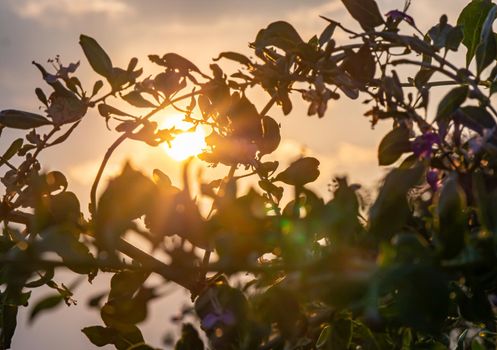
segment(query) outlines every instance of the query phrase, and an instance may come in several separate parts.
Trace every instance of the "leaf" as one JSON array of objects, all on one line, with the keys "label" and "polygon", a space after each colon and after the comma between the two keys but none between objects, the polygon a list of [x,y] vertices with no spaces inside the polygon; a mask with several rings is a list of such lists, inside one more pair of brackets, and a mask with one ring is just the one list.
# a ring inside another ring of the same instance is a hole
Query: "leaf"
[{"label": "leaf", "polygon": [[197,331],[190,322],[182,325],[181,337],[175,345],[174,350],[204,350],[204,345]]},{"label": "leaf", "polygon": [[23,139],[21,138],[17,138],[19,139],[14,140],[7,150],[5,152],[1,158],[0,161],[0,165],[2,165],[14,156],[20,148],[21,148],[23,144]]},{"label": "leaf", "polygon": [[99,326],[93,326],[89,327],[86,327],[81,330],[87,336],[91,343],[99,347],[102,347],[109,344],[113,344],[116,332],[112,330],[105,327]]},{"label": "leaf", "polygon": [[363,44],[357,53],[352,52],[345,58],[343,63],[342,68],[350,74],[352,78],[358,81],[363,83],[370,82],[374,77],[376,70],[376,62],[372,52],[368,44]]},{"label": "leaf", "polygon": [[462,26],[463,30],[463,38],[462,42],[464,46],[466,46],[468,50],[466,56],[466,66],[468,67],[476,52],[476,50],[480,42],[480,37],[483,25],[489,12],[493,5],[489,0],[473,0],[463,9],[457,21],[458,25]]},{"label": "leaf", "polygon": [[[117,239],[132,225],[132,220],[144,215],[151,203],[155,190],[155,186],[152,181],[141,173],[135,170],[127,163],[123,169],[120,175],[111,180],[99,200],[94,220],[97,242],[100,247],[113,251],[117,243]],[[118,207],[115,203],[119,203]]]},{"label": "leaf", "polygon": [[409,140],[409,130],[404,127],[398,127],[388,132],[385,136],[380,143],[378,150],[379,165],[385,166],[392,164],[400,158],[402,154],[411,151],[411,144]]},{"label": "leaf", "polygon": [[390,239],[405,223],[410,214],[410,211],[407,199],[407,194],[410,189],[418,184],[421,180],[425,170],[424,166],[420,165],[416,165],[415,167],[407,169],[394,169],[386,176],[383,184],[380,189],[378,196],[371,208],[369,214],[369,229],[372,234],[382,239]]},{"label": "leaf", "polygon": [[307,183],[315,181],[318,177],[320,173],[318,167],[320,163],[316,158],[310,157],[303,157],[291,163],[289,167],[280,173],[276,176],[275,181],[281,181],[290,185],[297,186],[302,186]]},{"label": "leaf", "polygon": [[462,103],[466,100],[469,91],[469,87],[465,85],[454,88],[450,91],[440,102],[438,107],[436,119],[437,121],[446,120],[456,109],[460,107]]},{"label": "leaf", "polygon": [[53,278],[55,274],[55,269],[52,267],[48,267],[43,275],[40,275],[40,279],[34,280],[25,284],[25,287],[30,288],[35,288],[40,287],[50,282]]},{"label": "leaf", "polygon": [[434,26],[428,31],[428,35],[432,41],[434,46],[436,50],[446,47],[448,38],[453,29],[453,27],[447,23],[447,15],[442,15],[438,24]]},{"label": "leaf", "polygon": [[96,95],[100,90],[103,86],[103,84],[102,80],[97,80],[94,84],[92,92],[92,97]]},{"label": "leaf", "polygon": [[480,38],[480,42],[476,50],[476,57],[477,71],[478,77],[482,71],[492,63],[495,59],[497,55],[497,44],[495,36],[492,30],[492,26],[496,16],[497,10],[497,5],[493,5],[488,14],[482,27]]},{"label": "leaf", "polygon": [[467,229],[467,220],[464,212],[466,208],[466,196],[463,189],[458,182],[457,174],[451,174],[445,181],[438,200],[437,210],[439,230],[437,237],[442,246],[443,252],[445,258],[451,258],[457,255],[464,246],[465,233]]},{"label": "leaf", "polygon": [[221,58],[225,58],[229,60],[235,61],[239,63],[248,67],[254,66],[253,65],[253,64],[249,58],[242,54],[235,52],[221,52],[218,57],[213,59],[213,61],[217,61],[221,59]]},{"label": "leaf", "polygon": [[269,154],[276,150],[281,140],[280,127],[278,123],[272,118],[268,116],[264,116],[262,119],[263,129],[263,133],[262,137],[258,142],[258,146],[260,155]]},{"label": "leaf", "polygon": [[48,119],[38,114],[11,109],[7,110],[0,111],[0,124],[6,127],[17,129],[30,129],[40,127],[40,126],[52,124]]},{"label": "leaf", "polygon": [[458,25],[450,30],[448,34],[447,34],[445,47],[449,50],[453,51],[457,51],[463,39],[463,31],[462,27]]},{"label": "leaf", "polygon": [[456,115],[456,120],[464,126],[477,132],[482,136],[484,129],[490,129],[494,128],[497,124],[492,116],[484,107],[470,106],[464,106],[466,107],[461,107]]},{"label": "leaf", "polygon": [[99,74],[107,78],[111,78],[113,74],[113,68],[111,60],[107,54],[103,49],[97,42],[96,40],[88,36],[81,34],[79,42],[83,50],[85,55],[94,71]]},{"label": "leaf", "polygon": [[133,325],[127,325],[121,329],[115,329],[110,327],[96,326],[86,327],[81,330],[95,346],[101,347],[112,344],[119,350],[128,350],[132,349],[141,350],[148,350],[151,348],[144,344],[144,339],[139,329]]},{"label": "leaf", "polygon": [[366,30],[370,30],[384,23],[384,20],[380,12],[376,1],[372,0],[342,0],[342,2],[345,6],[353,18],[358,21],[362,28]]},{"label": "leaf", "polygon": [[131,91],[131,92],[121,97],[123,98],[123,99],[132,105],[136,107],[144,108],[148,108],[155,107],[155,105],[149,101],[144,98],[138,91]]},{"label": "leaf", "polygon": [[55,294],[47,297],[37,302],[31,310],[28,321],[31,324],[40,313],[54,308],[61,304],[63,302],[64,298],[59,294]]},{"label": "leaf", "polygon": [[257,49],[261,49],[270,46],[274,46],[279,48],[287,52],[291,51],[300,44],[304,42],[298,33],[291,24],[284,21],[278,21],[272,23],[266,28],[259,31],[256,37],[254,44]]},{"label": "leaf", "polygon": [[48,101],[46,96],[41,88],[36,88],[35,91],[36,94],[38,99],[46,106],[48,105]]},{"label": "leaf", "polygon": [[103,103],[98,105],[98,110],[100,115],[106,118],[110,117],[110,115],[126,116],[131,117],[133,116],[105,103]]},{"label": "leaf", "polygon": [[320,47],[324,46],[332,37],[337,26],[337,24],[336,22],[332,22],[330,23],[329,23],[320,35],[318,40],[319,44]]}]

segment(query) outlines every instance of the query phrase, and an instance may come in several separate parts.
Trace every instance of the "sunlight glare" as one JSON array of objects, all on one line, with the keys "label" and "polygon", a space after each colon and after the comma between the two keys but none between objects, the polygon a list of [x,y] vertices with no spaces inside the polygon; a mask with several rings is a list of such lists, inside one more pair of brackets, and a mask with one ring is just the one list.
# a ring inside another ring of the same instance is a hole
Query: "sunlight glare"
[{"label": "sunlight glare", "polygon": [[175,139],[171,141],[171,147],[166,143],[162,144],[166,153],[173,159],[177,161],[182,161],[192,156],[195,156],[201,153],[206,147],[205,139],[206,133],[202,127],[198,127],[194,132],[186,131],[192,127],[192,124],[183,121],[181,116],[170,116],[161,125],[162,128],[170,128],[174,127],[178,130],[183,130],[183,133],[176,135]]}]

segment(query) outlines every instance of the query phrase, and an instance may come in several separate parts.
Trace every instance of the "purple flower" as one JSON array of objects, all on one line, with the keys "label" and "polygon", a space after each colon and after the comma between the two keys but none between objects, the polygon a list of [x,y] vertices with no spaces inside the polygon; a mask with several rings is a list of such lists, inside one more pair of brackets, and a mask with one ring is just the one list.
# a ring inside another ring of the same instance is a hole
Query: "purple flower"
[{"label": "purple flower", "polygon": [[385,16],[389,19],[391,19],[394,21],[399,21],[403,20],[412,26],[415,27],[415,23],[413,17],[410,16],[406,14],[406,13],[399,10],[391,10],[393,11],[389,11]]},{"label": "purple flower", "polygon": [[222,323],[229,326],[233,325],[236,322],[234,314],[230,311],[226,311],[220,314],[214,313],[210,313],[205,316],[202,320],[201,322],[202,328],[207,329],[212,329],[216,324],[221,323]]},{"label": "purple flower", "polygon": [[423,134],[415,138],[415,139],[412,143],[412,150],[415,155],[420,158],[430,158],[432,150],[434,144],[440,144],[440,137],[436,134],[432,132],[427,132]]},{"label": "purple flower", "polygon": [[435,192],[438,190],[440,184],[439,177],[440,172],[436,169],[432,169],[428,171],[426,175],[426,180],[427,182],[430,186],[434,193]]}]

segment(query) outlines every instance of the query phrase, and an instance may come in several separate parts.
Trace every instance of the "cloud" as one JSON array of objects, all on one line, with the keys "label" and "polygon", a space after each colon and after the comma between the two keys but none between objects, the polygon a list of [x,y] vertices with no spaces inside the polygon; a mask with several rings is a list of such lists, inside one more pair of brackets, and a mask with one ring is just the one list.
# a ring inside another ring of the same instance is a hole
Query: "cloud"
[{"label": "cloud", "polygon": [[25,0],[23,1],[10,1],[9,4],[14,13],[22,18],[33,19],[46,24],[56,25],[68,23],[74,17],[85,15],[102,15],[113,18],[122,16],[132,10],[126,3],[120,0],[88,0],[84,1],[64,0]]}]

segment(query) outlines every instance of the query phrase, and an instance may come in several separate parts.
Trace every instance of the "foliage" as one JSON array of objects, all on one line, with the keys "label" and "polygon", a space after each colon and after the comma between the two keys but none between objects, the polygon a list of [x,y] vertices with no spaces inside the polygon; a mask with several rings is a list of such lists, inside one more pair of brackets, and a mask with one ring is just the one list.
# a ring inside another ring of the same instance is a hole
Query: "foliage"
[{"label": "foliage", "polygon": [[[84,88],[75,74],[80,62],[64,66],[57,57],[52,63],[54,73],[34,61],[50,91],[38,88],[34,92],[45,107],[43,115],[12,109],[0,111],[0,128],[25,130],[24,136],[13,141],[0,158],[5,171],[1,179],[5,189],[0,208],[3,230],[0,236],[2,291],[0,295],[0,348],[9,348],[15,328],[18,308],[28,304],[31,289],[47,285],[56,292],[33,307],[30,319],[61,303],[73,304],[72,288],[54,281],[54,269],[61,267],[92,279],[101,271],[113,273],[109,289],[89,303],[99,309],[103,323],[81,330],[95,346],[113,345],[118,349],[149,349],[137,325],[146,319],[148,302],[160,296],[159,287],[147,281],[153,272],[163,277],[165,283],[176,283],[191,292],[197,324],[185,323],[175,349],[205,349],[198,325],[213,349],[492,349],[496,341],[495,312],[497,284],[497,112],[490,99],[497,90],[497,42],[492,28],[497,8],[490,0],[473,0],[464,8],[456,23],[450,24],[446,15],[424,34],[404,9],[381,14],[374,0],[342,0],[343,4],[364,31],[355,32],[328,18],[323,32],[305,41],[289,22],[277,21],[260,30],[251,46],[255,55],[254,59],[235,52],[221,52],[214,62],[231,61],[241,68],[228,76],[217,63],[211,63],[209,73],[202,72],[194,63],[175,53],[147,56],[162,72],[144,79],[135,57],[126,68],[117,67],[96,40],[82,34],[79,42],[92,69],[107,81],[97,80],[90,91]],[[332,200],[326,200],[306,187],[319,176],[319,160],[304,156],[282,170],[277,161],[267,160],[281,142],[280,124],[267,114],[276,104],[286,116],[294,107],[290,95],[300,97],[308,104],[308,116],[324,117],[329,101],[345,96],[354,99],[366,97],[366,114],[373,126],[381,122],[393,125],[378,147],[379,166],[391,166],[372,205],[364,209],[357,184],[349,184],[346,178],[335,178]],[[172,141],[179,133],[178,129],[160,129],[153,116],[168,107],[182,112],[192,128],[208,127],[207,148],[198,158],[212,166],[228,166],[228,176],[201,185],[202,193],[194,198],[185,167],[183,184],[174,184],[159,168],[144,174],[127,165],[96,198],[103,171],[114,150],[128,138],[154,146]],[[78,197],[69,190],[65,175],[57,171],[41,172],[40,153],[66,141],[91,108],[96,108],[108,126],[112,125],[119,135],[104,157],[91,189],[89,215],[83,214]],[[152,243],[153,251],[145,252],[125,241],[124,234],[135,231]],[[268,103],[260,109],[250,99],[249,90],[261,88],[268,94]],[[458,68],[446,58],[462,46],[466,48],[466,67]],[[452,87],[436,106],[430,98],[430,91],[439,86]],[[237,183],[250,175],[258,185],[245,193],[237,192]],[[201,214],[199,198],[212,200],[210,215]],[[348,44],[335,42],[334,32],[340,30],[350,35]],[[414,77],[396,73],[405,66],[415,67]],[[134,108],[124,111],[112,106],[121,99]],[[171,258],[167,265],[153,256],[159,250]],[[182,238],[179,245],[166,244],[171,236]],[[240,273],[247,273],[253,278],[237,280]],[[290,192],[291,201],[283,202],[284,191]]]}]

